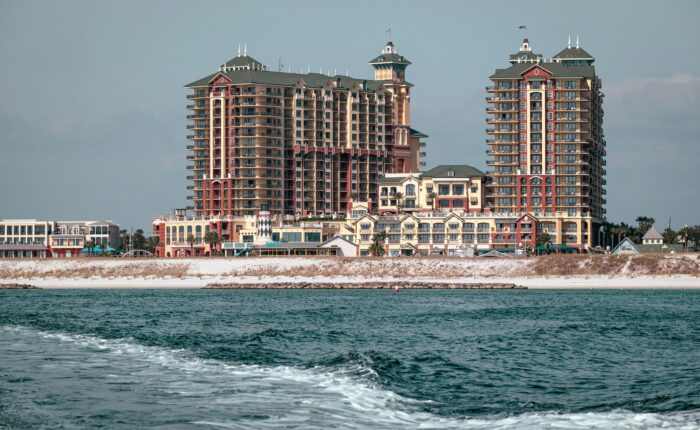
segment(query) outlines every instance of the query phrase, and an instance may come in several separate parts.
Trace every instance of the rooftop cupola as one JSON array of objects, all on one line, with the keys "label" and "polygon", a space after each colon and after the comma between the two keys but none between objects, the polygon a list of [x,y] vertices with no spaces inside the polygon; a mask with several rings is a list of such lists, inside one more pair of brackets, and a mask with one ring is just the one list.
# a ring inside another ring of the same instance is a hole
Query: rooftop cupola
[{"label": "rooftop cupola", "polygon": [[511,64],[522,63],[538,63],[542,61],[542,57],[540,54],[536,54],[532,52],[532,48],[527,38],[525,38],[522,43],[519,49],[518,53],[510,55],[509,60]]},{"label": "rooftop cupola", "polygon": [[399,54],[392,41],[388,41],[385,47],[381,52],[380,55],[371,60],[369,63],[375,70],[375,80],[389,80],[399,82],[403,82],[405,79],[405,68],[412,63]]},{"label": "rooftop cupola", "polygon": [[250,70],[267,71],[268,67],[262,63],[247,55],[247,44],[244,48],[243,54],[241,54],[241,48],[239,44],[238,48],[238,52],[237,56],[220,66],[220,71],[227,72],[231,71]]},{"label": "rooftop cupola", "polygon": [[579,42],[579,38],[577,35],[575,47],[572,47],[571,41],[571,37],[569,36],[567,47],[554,56],[552,60],[565,66],[586,66],[591,65],[595,60],[593,57],[580,47]]}]

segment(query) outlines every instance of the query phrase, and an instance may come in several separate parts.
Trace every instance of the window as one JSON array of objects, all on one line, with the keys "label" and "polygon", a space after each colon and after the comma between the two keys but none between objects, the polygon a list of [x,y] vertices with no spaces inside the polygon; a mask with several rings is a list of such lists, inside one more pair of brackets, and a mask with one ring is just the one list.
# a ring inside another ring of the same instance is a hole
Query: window
[{"label": "window", "polygon": [[414,184],[407,184],[405,187],[405,192],[406,196],[415,196],[416,192],[416,188]]},{"label": "window", "polygon": [[445,184],[442,184],[438,185],[438,194],[441,195],[448,195],[450,192],[450,186]]},{"label": "window", "polygon": [[464,185],[462,184],[454,184],[452,187],[452,194],[455,195],[464,195]]}]

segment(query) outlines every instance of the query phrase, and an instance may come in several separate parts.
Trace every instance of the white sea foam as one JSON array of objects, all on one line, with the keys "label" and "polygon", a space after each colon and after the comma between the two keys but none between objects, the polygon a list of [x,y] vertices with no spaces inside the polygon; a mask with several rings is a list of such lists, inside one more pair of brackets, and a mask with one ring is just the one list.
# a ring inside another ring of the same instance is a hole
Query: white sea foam
[{"label": "white sea foam", "polygon": [[[482,429],[700,429],[700,411],[666,414],[638,413],[623,411],[560,414],[555,412],[530,413],[504,417],[453,418],[439,416],[418,410],[422,402],[405,398],[358,375],[372,369],[356,369],[301,368],[285,366],[232,365],[220,361],[197,358],[190,351],[144,346],[130,340],[108,340],[86,335],[44,332],[16,326],[1,329],[25,337],[33,337],[65,345],[74,345],[91,353],[106,353],[112,366],[104,377],[113,378],[126,374],[134,381],[146,381],[149,388],[167,399],[167,403],[181,408],[190,407],[205,408],[209,410],[206,418],[192,420],[193,425],[221,428],[267,428],[290,427],[319,428],[447,428]],[[99,354],[101,363],[105,356]]]}]

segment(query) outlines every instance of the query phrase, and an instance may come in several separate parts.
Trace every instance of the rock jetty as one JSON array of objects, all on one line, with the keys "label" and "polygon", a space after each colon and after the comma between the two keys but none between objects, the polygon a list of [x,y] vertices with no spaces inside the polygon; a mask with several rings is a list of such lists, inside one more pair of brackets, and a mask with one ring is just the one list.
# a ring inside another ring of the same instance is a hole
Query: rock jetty
[{"label": "rock jetty", "polygon": [[27,284],[9,283],[11,284],[0,284],[0,290],[5,289],[39,289],[39,288],[33,285]]},{"label": "rock jetty", "polygon": [[510,290],[517,289],[527,289],[527,287],[508,283],[471,283],[437,282],[395,281],[387,281],[379,282],[369,281],[367,282],[346,282],[342,283],[324,282],[286,282],[264,283],[214,283],[206,285],[203,289],[392,289],[396,288],[403,289],[506,289]]}]

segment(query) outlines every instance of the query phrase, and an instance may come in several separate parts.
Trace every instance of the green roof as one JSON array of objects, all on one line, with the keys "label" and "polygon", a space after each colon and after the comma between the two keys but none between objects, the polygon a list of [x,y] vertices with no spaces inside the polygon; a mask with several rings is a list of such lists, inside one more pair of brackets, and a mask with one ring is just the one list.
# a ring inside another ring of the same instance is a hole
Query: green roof
[{"label": "green roof", "polygon": [[321,88],[331,81],[336,82],[336,88],[350,88],[356,83],[364,85],[366,90],[375,91],[379,89],[382,85],[381,81],[370,80],[354,78],[349,76],[339,75],[332,76],[316,73],[301,74],[261,70],[235,70],[237,71],[217,72],[212,74],[184,86],[190,88],[208,86],[211,80],[215,77],[220,74],[231,80],[231,84],[250,84],[254,83],[287,86],[293,86],[301,79],[307,87]]},{"label": "green roof", "polygon": [[399,183],[403,181],[408,176],[404,177],[388,177],[382,176],[380,177],[379,178],[379,182],[382,183]]},{"label": "green roof", "polygon": [[240,68],[247,67],[253,69],[261,69],[265,67],[264,64],[247,55],[240,55],[225,63],[225,66],[230,67],[242,67]]},{"label": "green roof", "polygon": [[581,48],[575,47],[567,47],[554,56],[553,58],[557,59],[574,60],[595,60],[591,55]]},{"label": "green roof", "polygon": [[410,136],[413,137],[418,137],[420,138],[427,137],[429,136],[419,131],[412,128],[410,128]]},{"label": "green roof", "polygon": [[412,63],[403,56],[395,53],[383,53],[368,62],[371,64],[384,64],[393,63],[398,64],[409,65]]},{"label": "green roof", "polygon": [[[440,165],[421,174],[422,177],[441,178],[453,177],[458,178],[469,178],[477,176],[485,176],[484,172],[480,171],[480,170],[468,165]],[[451,169],[455,173],[451,175],[447,175]]]},{"label": "green roof", "polygon": [[568,66],[563,64],[547,62],[545,63],[514,63],[511,67],[504,69],[497,69],[495,73],[489,78],[496,79],[519,79],[523,73],[532,68],[538,66],[552,74],[554,78],[573,77],[591,78],[595,77],[595,71],[594,67],[590,65],[584,66]]},{"label": "green roof", "polygon": [[525,61],[531,61],[539,59],[541,60],[542,56],[541,54],[537,54],[527,51],[523,51],[515,54],[510,55],[510,61],[513,62],[517,62],[518,60]]}]

